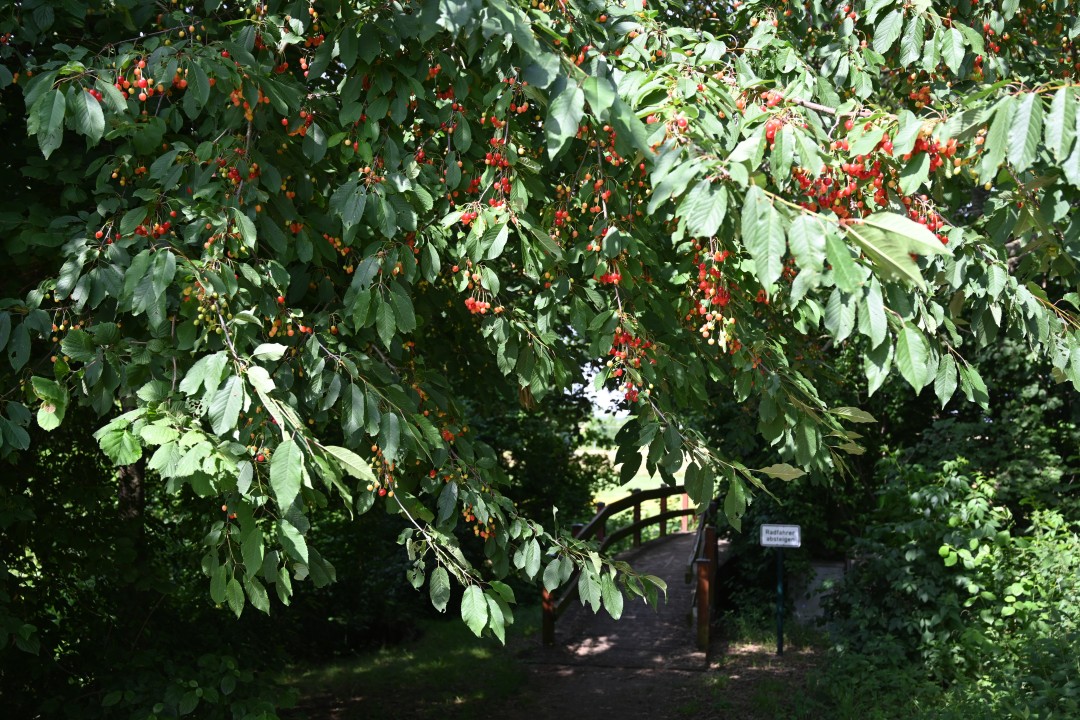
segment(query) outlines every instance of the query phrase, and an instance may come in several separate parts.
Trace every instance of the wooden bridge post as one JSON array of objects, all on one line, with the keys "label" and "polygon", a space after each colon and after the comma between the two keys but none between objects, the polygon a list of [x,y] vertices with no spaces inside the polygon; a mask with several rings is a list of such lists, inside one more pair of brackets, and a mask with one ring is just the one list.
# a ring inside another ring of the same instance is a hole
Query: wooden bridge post
[{"label": "wooden bridge post", "polygon": [[[602,541],[606,538],[606,520],[602,520],[599,525],[596,531],[595,536],[597,540]],[[606,503],[599,502],[596,503],[597,515],[600,515],[606,507]]]},{"label": "wooden bridge post", "polygon": [[[635,525],[641,521],[641,503],[637,502],[633,507],[633,521]],[[640,547],[641,543],[641,530],[639,526],[638,528],[634,530],[633,539],[633,547]],[[634,489],[630,491],[632,497],[640,493],[640,490]]]},{"label": "wooden bridge post", "polygon": [[[681,526],[681,532],[687,532],[688,526],[688,519],[686,515],[684,515],[680,518]],[[682,504],[681,506],[683,510],[689,509],[689,498],[687,493],[683,493],[682,498]]]},{"label": "wooden bridge post", "polygon": [[[665,519],[659,523],[659,536],[663,537],[667,535],[667,520]],[[665,496],[660,498],[660,512],[661,516],[665,514],[667,510],[667,497]]]},{"label": "wooden bridge post", "polygon": [[697,608],[697,645],[700,650],[708,650],[711,619],[710,586],[711,575],[710,570],[710,561],[705,558],[700,558],[695,561],[697,576],[697,590],[696,594]]},{"label": "wooden bridge post", "polygon": [[542,592],[542,644],[549,647],[555,643],[555,596],[547,590],[545,588]]}]

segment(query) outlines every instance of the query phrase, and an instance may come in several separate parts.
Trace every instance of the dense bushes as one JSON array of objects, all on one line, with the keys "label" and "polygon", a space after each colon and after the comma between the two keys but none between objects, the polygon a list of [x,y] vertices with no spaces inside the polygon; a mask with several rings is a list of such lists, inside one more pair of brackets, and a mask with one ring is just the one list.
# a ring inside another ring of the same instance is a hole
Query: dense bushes
[{"label": "dense bushes", "polygon": [[928,693],[924,680],[934,680],[944,707],[963,712],[956,717],[1071,717],[1080,711],[1080,669],[1076,662],[1080,616],[1080,534],[1058,510],[1033,510],[1022,525],[998,499],[995,480],[969,471],[968,463],[961,459],[942,464],[936,472],[892,461],[876,520],[855,543],[856,562],[843,585],[829,600],[830,622],[839,668],[869,667],[856,676],[878,684],[888,675],[898,697],[913,698]]}]

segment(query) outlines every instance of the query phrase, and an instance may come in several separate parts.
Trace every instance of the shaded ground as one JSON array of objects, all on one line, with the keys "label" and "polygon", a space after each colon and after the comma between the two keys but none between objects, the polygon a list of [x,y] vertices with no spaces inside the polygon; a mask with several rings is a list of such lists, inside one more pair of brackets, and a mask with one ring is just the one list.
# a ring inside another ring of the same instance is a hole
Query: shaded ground
[{"label": "shaded ground", "polygon": [[806,672],[813,666],[817,656],[809,650],[789,650],[782,659],[775,656],[775,647],[747,644],[729,646],[719,638],[707,654],[696,649],[689,615],[692,585],[685,582],[685,573],[694,539],[693,533],[671,535],[623,555],[637,571],[664,577],[669,587],[667,604],[655,612],[640,602],[628,607],[618,623],[604,615],[596,616],[576,605],[557,624],[557,645],[545,649],[537,643],[519,654],[528,675],[520,693],[494,713],[515,720],[559,720],[581,711],[613,717],[645,717],[656,720],[695,718],[737,718],[750,720],[807,716],[802,698]]},{"label": "shaded ground", "polygon": [[762,720],[817,717],[804,698],[805,678],[820,657],[810,650],[790,648],[778,659],[774,646],[745,643],[728,646],[722,639],[722,627],[708,655],[696,649],[689,619],[692,586],[684,581],[694,534],[674,534],[623,555],[638,571],[659,576],[668,581],[668,602],[655,612],[642,602],[627,603],[620,622],[581,608],[576,602],[558,622],[555,647],[543,648],[536,632],[506,648],[473,638],[461,623],[443,623],[413,647],[392,649],[361,661],[320,669],[317,690],[310,686],[300,706],[286,717],[320,720],[385,717],[416,719],[502,717],[508,720],[559,720],[582,714],[660,720],[728,718]]}]

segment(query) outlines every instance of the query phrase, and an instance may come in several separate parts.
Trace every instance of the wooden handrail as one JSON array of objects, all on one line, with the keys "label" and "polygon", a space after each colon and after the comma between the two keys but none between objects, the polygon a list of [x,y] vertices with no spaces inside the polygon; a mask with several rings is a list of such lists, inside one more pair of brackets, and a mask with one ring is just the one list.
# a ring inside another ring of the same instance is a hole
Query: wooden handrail
[{"label": "wooden handrail", "polygon": [[[666,507],[666,498],[675,495],[685,495],[685,488],[681,486],[665,486],[645,491],[634,491],[627,497],[606,505],[599,506],[598,511],[590,522],[579,528],[575,528],[574,537],[580,540],[596,539],[600,541],[599,550],[604,551],[614,543],[630,535],[634,536],[634,548],[641,545],[641,529],[654,524],[660,524],[660,536],[667,535],[667,520],[696,514],[694,509],[687,508],[668,511]],[[542,594],[542,638],[545,645],[554,645],[555,620],[564,613],[574,595],[575,579],[579,573],[575,572],[566,584],[570,588],[558,599],[545,589]],[[628,509],[634,509],[634,522],[630,525],[613,532],[609,537],[606,533],[606,523],[609,518]],[[641,518],[641,503],[655,499],[661,499],[661,512],[647,518]]]}]

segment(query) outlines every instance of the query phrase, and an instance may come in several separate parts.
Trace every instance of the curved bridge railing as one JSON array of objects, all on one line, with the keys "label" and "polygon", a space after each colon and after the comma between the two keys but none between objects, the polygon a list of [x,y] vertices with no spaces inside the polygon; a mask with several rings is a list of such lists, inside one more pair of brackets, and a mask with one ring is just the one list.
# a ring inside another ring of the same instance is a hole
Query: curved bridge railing
[{"label": "curved bridge railing", "polygon": [[[573,533],[577,540],[599,540],[599,551],[604,551],[615,543],[628,537],[633,537],[633,547],[640,547],[642,543],[642,530],[652,525],[659,525],[659,537],[668,535],[668,522],[681,519],[681,531],[688,531],[688,519],[696,517],[697,528],[694,546],[686,570],[686,582],[697,579],[691,616],[696,618],[698,647],[707,648],[715,592],[715,581],[717,564],[716,537],[714,524],[715,504],[710,505],[704,513],[699,514],[690,506],[683,486],[667,486],[643,491],[633,490],[628,497],[606,505],[600,503],[596,514],[587,524],[574,526]],[[545,645],[553,645],[555,641],[555,625],[558,618],[566,611],[576,594],[573,590],[576,586],[576,573],[565,585],[568,589],[559,597],[545,589],[542,595],[542,640]],[[612,517],[631,510],[633,519],[630,524],[608,534],[606,525]],[[659,499],[659,512],[643,518],[643,503]],[[667,500],[673,496],[682,496],[681,507],[669,510]]]}]

